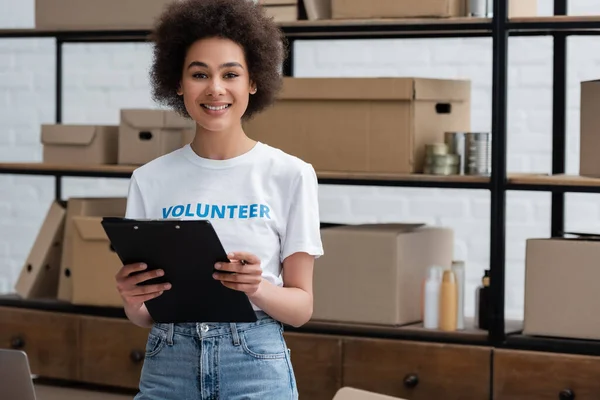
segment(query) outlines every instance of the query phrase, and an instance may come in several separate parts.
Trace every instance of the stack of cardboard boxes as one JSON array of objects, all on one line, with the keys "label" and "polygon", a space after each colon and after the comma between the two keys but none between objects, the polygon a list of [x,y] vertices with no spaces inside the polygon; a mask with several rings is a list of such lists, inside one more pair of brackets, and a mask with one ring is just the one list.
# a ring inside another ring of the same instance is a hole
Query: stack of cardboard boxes
[{"label": "stack of cardboard boxes", "polygon": [[[600,320],[598,314],[599,297],[597,289],[600,281],[600,269],[597,264],[600,257],[600,232],[582,233],[576,233],[550,238],[533,238],[526,241],[526,262],[524,312],[524,333],[529,335],[581,339],[600,340]],[[582,81],[580,87],[580,173],[581,177],[600,178],[600,160],[596,151],[600,151],[600,136],[597,129],[600,124],[600,80]]]},{"label": "stack of cardboard boxes", "polygon": [[120,112],[120,125],[101,125],[97,126],[85,125],[61,124],[53,125],[47,124],[41,126],[41,141],[43,145],[43,159],[44,163],[78,165],[88,164],[99,165],[121,164],[132,165],[141,165],[179,148],[190,141],[193,135],[195,123],[191,120],[182,117],[173,111],[162,110],[127,109]]},{"label": "stack of cardboard boxes", "polygon": [[112,249],[100,223],[103,216],[125,216],[126,198],[71,198],[64,204],[57,202],[52,203],[40,230],[18,278],[15,289],[20,296],[27,299],[35,298],[54,299],[82,305],[109,306],[121,307],[122,302],[115,286],[114,276],[122,265],[117,255]]},{"label": "stack of cardboard boxes", "polygon": [[[410,1],[388,0],[327,0],[331,2],[332,19],[358,19],[381,18],[436,18],[465,17],[471,14],[469,5],[472,0],[426,0]],[[522,17],[531,17],[537,15],[537,0],[503,0],[508,2],[509,18]]]}]

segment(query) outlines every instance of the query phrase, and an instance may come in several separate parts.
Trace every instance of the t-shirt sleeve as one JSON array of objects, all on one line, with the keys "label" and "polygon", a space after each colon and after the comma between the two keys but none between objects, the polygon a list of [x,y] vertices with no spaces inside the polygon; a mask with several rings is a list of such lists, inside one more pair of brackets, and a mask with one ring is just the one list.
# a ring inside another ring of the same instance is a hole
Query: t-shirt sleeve
[{"label": "t-shirt sleeve", "polygon": [[285,232],[282,242],[281,251],[281,261],[285,260],[288,256],[298,252],[304,252],[314,256],[317,258],[323,255],[323,250],[320,232],[320,224],[318,194],[318,183],[315,171],[310,164],[305,164],[299,176],[291,187],[290,198],[290,206],[287,218]]},{"label": "t-shirt sleeve", "polygon": [[132,219],[142,219],[146,218],[146,213],[143,199],[142,194],[135,176],[132,176],[129,185],[127,200],[126,212],[125,217]]}]

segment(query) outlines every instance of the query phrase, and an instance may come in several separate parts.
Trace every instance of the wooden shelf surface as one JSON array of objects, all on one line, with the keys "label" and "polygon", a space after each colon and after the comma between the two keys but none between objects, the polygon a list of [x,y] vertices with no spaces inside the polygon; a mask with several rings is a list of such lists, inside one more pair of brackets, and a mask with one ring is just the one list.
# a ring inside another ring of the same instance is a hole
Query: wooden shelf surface
[{"label": "wooden shelf surface", "polygon": [[513,185],[535,185],[542,186],[591,187],[600,187],[600,178],[585,177],[577,175],[557,174],[558,175],[542,174],[514,174],[509,177],[509,183]]},{"label": "wooden shelf surface", "polygon": [[[457,33],[464,32],[477,32],[490,33],[492,19],[475,17],[453,17],[451,18],[385,18],[351,19],[303,20],[283,22],[277,23],[281,28],[292,36],[300,34],[304,36],[316,35],[341,36],[359,33],[363,35],[389,33],[401,31],[405,32],[436,33],[452,31]],[[86,26],[75,26],[70,28],[52,29],[26,28],[16,29],[0,29],[0,37],[54,37],[61,36],[65,37],[100,38],[127,39],[146,39],[151,32],[152,26],[90,28]],[[509,29],[514,32],[555,29],[562,30],[600,30],[600,15],[585,15],[579,16],[542,16],[509,18]],[[386,27],[391,29],[386,33]]]}]

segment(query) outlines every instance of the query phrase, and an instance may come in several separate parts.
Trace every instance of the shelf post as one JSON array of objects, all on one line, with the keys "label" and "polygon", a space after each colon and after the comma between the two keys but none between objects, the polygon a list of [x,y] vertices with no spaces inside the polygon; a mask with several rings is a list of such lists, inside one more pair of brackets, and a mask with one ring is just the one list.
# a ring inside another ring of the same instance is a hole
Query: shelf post
[{"label": "shelf post", "polygon": [[[553,32],[553,115],[552,120],[553,124],[552,131],[552,174],[561,174],[565,173],[566,156],[566,76],[567,60],[566,47],[567,35],[563,32]],[[556,191],[551,193],[551,237],[563,236],[564,228],[565,193]],[[567,15],[567,0],[554,0],[554,15]]]},{"label": "shelf post", "polygon": [[494,2],[492,35],[493,39],[493,68],[492,91],[492,152],[490,228],[490,289],[492,298],[489,319],[489,339],[494,344],[498,344],[504,341],[505,335],[505,322],[504,318],[505,302],[505,213],[506,195],[505,191],[507,186],[506,177],[506,141],[508,45],[508,33],[507,29],[508,17],[508,0]]},{"label": "shelf post", "polygon": [[[63,58],[62,60],[63,39],[58,35],[56,39],[55,80],[55,111],[56,109],[55,123],[58,124],[62,123],[62,72]],[[62,200],[62,175],[58,174],[55,177],[55,198],[58,202]]]}]

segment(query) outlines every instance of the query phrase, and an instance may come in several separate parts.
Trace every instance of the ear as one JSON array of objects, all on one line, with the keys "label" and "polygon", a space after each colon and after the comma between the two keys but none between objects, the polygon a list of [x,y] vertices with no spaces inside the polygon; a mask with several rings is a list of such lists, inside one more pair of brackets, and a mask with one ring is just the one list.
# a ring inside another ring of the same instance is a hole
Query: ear
[{"label": "ear", "polygon": [[183,94],[181,83],[180,82],[177,88],[177,94],[180,96],[184,95]]},{"label": "ear", "polygon": [[250,85],[250,94],[255,94],[257,91],[257,87],[255,83],[253,82],[251,82]]}]

